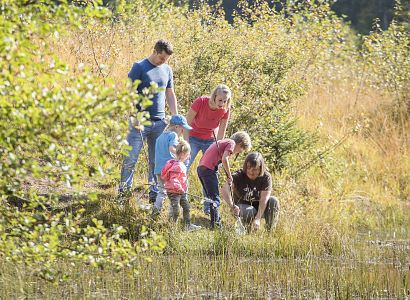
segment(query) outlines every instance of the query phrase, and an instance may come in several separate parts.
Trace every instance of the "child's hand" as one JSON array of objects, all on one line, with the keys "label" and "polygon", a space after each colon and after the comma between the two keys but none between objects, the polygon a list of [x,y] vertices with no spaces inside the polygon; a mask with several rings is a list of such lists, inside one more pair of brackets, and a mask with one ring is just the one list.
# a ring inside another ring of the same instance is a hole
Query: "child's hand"
[{"label": "child's hand", "polygon": [[232,177],[228,177],[227,180],[228,183],[230,187],[232,187],[233,179]]}]

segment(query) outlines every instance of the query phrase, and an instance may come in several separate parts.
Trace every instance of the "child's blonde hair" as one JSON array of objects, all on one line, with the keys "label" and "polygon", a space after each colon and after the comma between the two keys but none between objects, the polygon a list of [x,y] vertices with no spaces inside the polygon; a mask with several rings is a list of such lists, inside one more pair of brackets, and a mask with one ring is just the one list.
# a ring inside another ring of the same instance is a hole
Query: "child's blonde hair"
[{"label": "child's blonde hair", "polygon": [[238,131],[231,136],[231,139],[235,141],[235,143],[240,145],[245,151],[249,151],[251,148],[251,141],[250,137],[247,132],[242,131]]},{"label": "child's blonde hair", "polygon": [[184,140],[180,140],[176,147],[176,156],[178,157],[182,154],[186,153],[190,153],[191,149],[189,144],[188,142]]},{"label": "child's blonde hair", "polygon": [[218,94],[222,94],[226,96],[227,97],[227,101],[225,107],[227,109],[229,109],[231,105],[232,92],[228,86],[223,84],[218,84],[211,93],[210,98],[211,101],[215,102],[216,97]]}]

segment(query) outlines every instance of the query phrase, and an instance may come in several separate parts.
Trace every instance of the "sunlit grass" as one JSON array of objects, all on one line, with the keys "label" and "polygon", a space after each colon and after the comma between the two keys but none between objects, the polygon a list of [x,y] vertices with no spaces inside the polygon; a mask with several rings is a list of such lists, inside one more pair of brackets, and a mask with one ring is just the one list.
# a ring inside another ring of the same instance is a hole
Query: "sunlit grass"
[{"label": "sunlit grass", "polygon": [[[409,145],[410,123],[396,123],[391,111],[392,96],[376,90],[363,80],[363,74],[345,66],[324,66],[320,72],[312,72],[308,82],[310,88],[301,99],[295,99],[293,114],[298,118],[298,127],[318,133],[319,141],[311,155],[329,147],[348,134],[347,140],[295,177],[289,176],[290,170],[273,174],[274,184],[273,195],[278,196],[281,206],[279,224],[273,232],[262,230],[238,237],[234,230],[234,218],[222,202],[223,231],[210,231],[208,218],[202,213],[201,194],[202,188],[196,175],[197,160],[193,165],[189,177],[189,193],[197,197],[190,197],[192,222],[205,228],[196,232],[185,232],[181,223],[171,224],[167,218],[169,204],[167,199],[158,222],[150,222],[150,210],[142,210],[139,205],[149,203],[146,194],[147,162],[146,151],[142,151],[135,173],[135,186],[140,186],[125,207],[119,207],[115,201],[121,160],[121,156],[111,157],[111,169],[116,179],[108,176],[106,187],[97,187],[88,182],[83,191],[96,193],[100,196],[95,201],[86,203],[83,224],[89,223],[93,217],[103,220],[106,225],[119,224],[127,228],[127,239],[137,240],[143,227],[162,235],[167,243],[163,253],[147,253],[153,256],[153,262],[141,261],[138,275],[125,272],[114,274],[112,270],[97,270],[84,266],[60,265],[63,270],[68,270],[72,277],[53,286],[21,266],[14,266],[0,259],[0,286],[4,287],[0,293],[0,298],[20,297],[79,298],[187,298],[192,297],[219,298],[379,298],[383,297],[402,298],[408,295],[409,277],[403,274],[408,270],[408,232],[402,234],[403,243],[394,238],[378,241],[362,234],[410,227],[410,164]],[[97,74],[97,62],[107,65],[106,71],[119,86],[123,85],[130,67],[135,60],[148,56],[151,52],[150,48],[157,38],[170,38],[177,50],[170,63],[174,69],[181,68],[198,49],[187,49],[183,47],[195,32],[195,26],[181,18],[177,22],[187,22],[184,27],[165,26],[170,22],[170,17],[155,26],[143,20],[138,25],[145,30],[137,30],[133,27],[118,27],[118,33],[102,26],[92,31],[74,32],[62,43],[50,44],[58,56],[74,68],[83,62]],[[182,114],[186,112],[194,92],[201,90],[192,81],[175,77],[175,87]],[[231,164],[233,170],[240,169],[244,155]],[[217,74],[220,81],[228,80],[228,74]],[[109,132],[106,138],[114,138],[117,133]],[[125,116],[117,121],[127,122]],[[225,182],[222,174],[219,181]]]}]

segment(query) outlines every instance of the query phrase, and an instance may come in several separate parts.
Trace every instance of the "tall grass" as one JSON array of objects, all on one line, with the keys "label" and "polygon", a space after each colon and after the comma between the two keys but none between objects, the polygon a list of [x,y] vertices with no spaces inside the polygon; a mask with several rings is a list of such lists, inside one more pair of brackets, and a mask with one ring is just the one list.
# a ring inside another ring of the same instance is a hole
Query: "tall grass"
[{"label": "tall grass", "polygon": [[[51,44],[56,54],[74,68],[78,63],[84,63],[96,74],[113,78],[121,87],[133,62],[150,55],[152,46],[158,38],[167,38],[174,44],[175,53],[169,61],[175,72],[175,88],[180,106],[180,112],[185,113],[194,97],[208,93],[215,82],[226,82],[234,88],[234,101],[243,101],[239,83],[232,81],[235,71],[226,74],[212,68],[218,56],[225,64],[224,55],[247,55],[241,36],[249,37],[248,45],[252,45],[257,52],[262,49],[262,35],[266,38],[265,49],[285,47],[293,53],[296,65],[290,77],[302,77],[306,79],[306,94],[294,101],[293,113],[298,119],[298,127],[319,134],[319,145],[308,154],[295,155],[294,160],[307,161],[317,158],[317,153],[335,144],[347,134],[347,139],[338,147],[328,152],[294,179],[290,169],[274,175],[274,194],[279,198],[281,205],[280,223],[274,234],[248,237],[256,247],[250,253],[254,254],[265,250],[270,242],[275,245],[273,252],[288,257],[318,253],[345,253],[344,243],[349,236],[357,230],[377,230],[382,226],[408,226],[410,222],[408,215],[410,194],[409,123],[396,124],[391,112],[392,96],[371,86],[366,79],[369,75],[362,66],[354,46],[339,44],[334,32],[347,30],[336,22],[319,24],[323,29],[309,28],[304,32],[289,29],[282,18],[261,20],[251,29],[244,24],[234,29],[209,9],[187,12],[183,8],[171,7],[162,12],[161,18],[150,19],[152,12],[141,6],[140,11],[124,24],[90,24],[88,29],[63,36],[58,43]],[[199,248],[199,252],[207,251],[213,246],[207,245],[209,232],[199,236],[194,240],[168,238],[170,252]],[[137,166],[135,182],[145,182],[147,159],[143,151]],[[193,166],[190,176],[190,192],[200,196],[201,188]],[[199,203],[192,199],[194,221],[203,222]],[[120,155],[112,157],[113,169],[119,171],[121,159]],[[112,210],[108,203],[101,217],[111,220]],[[132,224],[137,219],[146,217],[137,209],[138,217],[122,220]],[[331,48],[336,54],[325,59],[318,58]],[[209,55],[209,71],[206,64],[195,59]],[[243,245],[233,250],[247,253],[248,247]],[[330,41],[334,38],[333,44],[317,43],[320,38]],[[242,157],[233,164],[233,169],[240,168]],[[229,213],[224,211],[224,219],[231,224]],[[115,198],[115,187],[111,187],[111,198]],[[293,40],[297,37],[301,39],[299,45]],[[216,53],[210,52],[215,46],[219,49]],[[228,66],[223,65],[224,70],[230,70]],[[111,178],[112,186],[117,183]],[[125,117],[118,122],[127,121]],[[230,247],[237,245],[234,241]]]}]

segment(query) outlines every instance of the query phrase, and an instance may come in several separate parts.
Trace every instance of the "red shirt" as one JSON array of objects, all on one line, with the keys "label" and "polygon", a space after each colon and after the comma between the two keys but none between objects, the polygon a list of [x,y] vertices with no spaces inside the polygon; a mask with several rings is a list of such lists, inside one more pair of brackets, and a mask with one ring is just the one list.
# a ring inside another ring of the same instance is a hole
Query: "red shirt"
[{"label": "red shirt", "polygon": [[[209,104],[209,96],[201,96],[194,100],[190,108],[197,113],[190,125],[193,129],[189,131],[189,135],[200,139],[209,140],[213,139],[212,131],[219,128],[220,121],[223,119],[229,119],[230,115],[230,110],[222,108],[214,110],[210,109]],[[217,134],[217,132],[214,133]]]},{"label": "red shirt", "polygon": [[199,166],[204,166],[212,170],[214,170],[220,160],[222,160],[222,156],[225,151],[226,151],[230,154],[232,154],[235,147],[235,141],[230,139],[225,139],[218,141],[219,151],[216,143],[214,143],[206,150],[199,163]]}]

